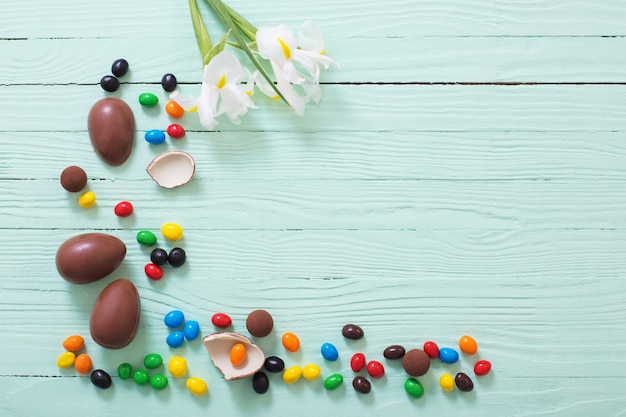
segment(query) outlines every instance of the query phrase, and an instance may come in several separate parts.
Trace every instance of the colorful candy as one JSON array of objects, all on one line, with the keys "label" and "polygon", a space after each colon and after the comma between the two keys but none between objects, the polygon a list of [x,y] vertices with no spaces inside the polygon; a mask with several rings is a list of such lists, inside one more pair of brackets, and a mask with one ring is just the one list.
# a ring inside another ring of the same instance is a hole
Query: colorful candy
[{"label": "colorful candy", "polygon": [[214,326],[220,328],[228,328],[232,323],[232,319],[227,314],[223,313],[215,313],[212,317],[211,321]]},{"label": "colorful candy", "polygon": [[176,328],[180,326],[184,323],[185,319],[184,313],[179,310],[173,310],[169,312],[164,316],[164,322],[167,327],[172,328]]},{"label": "colorful candy", "polygon": [[143,93],[139,95],[138,100],[139,102],[142,106],[153,107],[157,104],[158,104],[158,98],[155,94],[151,93]]},{"label": "colorful candy", "polygon": [[74,362],[74,366],[77,372],[81,374],[86,374],[90,372],[92,367],[92,361],[90,357],[85,353],[80,353],[76,358]]},{"label": "colorful candy", "polygon": [[318,365],[314,364],[308,364],[304,366],[303,371],[303,377],[307,380],[311,381],[316,379],[319,378],[319,377],[321,373],[321,369]]},{"label": "colorful candy", "polygon": [[134,382],[138,385],[143,386],[148,384],[149,383],[150,377],[147,371],[140,369],[133,371],[132,377]]},{"label": "colorful candy", "polygon": [[459,343],[459,347],[461,351],[467,354],[472,355],[476,353],[478,349],[478,346],[476,340],[470,336],[466,335],[465,335],[460,338]]},{"label": "colorful candy", "polygon": [[230,351],[229,358],[232,365],[236,367],[242,364],[246,358],[246,349],[245,345],[241,343],[236,343],[238,344],[233,345]]},{"label": "colorful candy", "polygon": [[400,345],[391,345],[384,350],[383,355],[386,359],[395,360],[401,359],[405,354],[406,352],[404,347]]},{"label": "colorful candy", "polygon": [[131,364],[129,363],[123,363],[118,366],[118,375],[122,380],[126,380],[130,379],[133,375],[133,369]]},{"label": "colorful candy", "polygon": [[149,263],[144,266],[144,272],[146,276],[152,280],[158,280],[162,279],[164,274],[162,269],[159,266],[152,263]]},{"label": "colorful candy", "polygon": [[362,353],[355,353],[352,357],[350,363],[351,369],[355,372],[360,372],[366,365],[366,359],[364,354]]},{"label": "colorful candy", "polygon": [[161,228],[162,235],[169,240],[175,241],[180,240],[183,236],[183,230],[181,226],[177,224],[173,223],[165,223]]},{"label": "colorful candy", "polygon": [[108,92],[114,92],[118,90],[120,86],[120,84],[119,80],[115,77],[110,75],[107,75],[102,77],[100,81],[100,85],[102,89]]},{"label": "colorful candy", "polygon": [[297,352],[300,347],[300,343],[299,339],[294,333],[290,332],[285,332],[282,336],[281,340],[283,345],[288,351],[293,352]]},{"label": "colorful candy", "polygon": [[166,341],[167,345],[173,348],[176,348],[181,347],[184,341],[184,335],[182,331],[175,331],[173,332],[172,332],[167,336]]},{"label": "colorful candy", "polygon": [[78,335],[73,335],[69,336],[64,340],[62,344],[65,349],[69,352],[76,352],[80,350],[84,347],[84,339],[82,336]]},{"label": "colorful candy", "polygon": [[163,88],[166,92],[172,92],[176,89],[177,85],[177,81],[176,76],[170,73],[167,73],[162,76],[161,84]]},{"label": "colorful candy", "polygon": [[166,388],[168,384],[168,380],[166,376],[162,374],[155,374],[150,377],[150,384],[154,389],[158,390],[162,390]]},{"label": "colorful candy", "polygon": [[155,234],[150,231],[146,230],[142,230],[137,233],[136,238],[137,242],[142,245],[149,246],[156,244],[157,239]]},{"label": "colorful candy", "polygon": [[100,369],[97,369],[92,372],[90,376],[90,380],[93,385],[101,389],[108,389],[112,384],[111,376],[105,371]]},{"label": "colorful candy", "polygon": [[165,109],[169,116],[173,117],[174,118],[180,118],[184,116],[185,111],[182,106],[181,106],[176,102],[172,100],[166,104]]},{"label": "colorful candy", "polygon": [[169,136],[175,139],[179,139],[183,138],[186,134],[185,130],[181,125],[177,124],[170,124],[167,128],[167,132]]},{"label": "colorful candy", "polygon": [[168,261],[168,252],[161,248],[157,248],[151,251],[150,258],[151,262],[156,265],[161,266],[167,263]]},{"label": "colorful candy", "polygon": [[144,137],[145,141],[151,144],[161,144],[165,142],[165,135],[161,130],[157,129],[152,129],[145,132]]},{"label": "colorful candy", "polygon": [[329,361],[335,361],[338,359],[339,355],[337,349],[333,344],[329,343],[324,343],[321,347],[321,353],[324,358],[325,359]]},{"label": "colorful candy", "polygon": [[252,380],[252,386],[254,391],[259,394],[263,394],[267,392],[269,388],[269,383],[270,385],[269,379],[265,373],[261,371],[254,373]]},{"label": "colorful candy", "polygon": [[451,374],[445,373],[440,376],[439,383],[442,390],[446,392],[450,392],[454,390],[455,384],[454,378],[450,375]]},{"label": "colorful candy", "polygon": [[58,357],[57,362],[57,366],[60,368],[68,368],[74,365],[75,360],[76,356],[74,352],[64,352]]},{"label": "colorful candy", "polygon": [[343,381],[343,376],[340,374],[336,373],[327,377],[324,381],[323,385],[326,390],[334,390],[338,388],[342,385]]},{"label": "colorful candy", "polygon": [[467,374],[460,372],[458,373],[457,373],[454,380],[457,387],[460,391],[467,392],[472,391],[474,387],[473,383],[471,379]]},{"label": "colorful candy", "polygon": [[187,372],[187,362],[183,357],[179,356],[174,356],[169,359],[168,365],[168,370],[173,377],[178,378],[182,378]]},{"label": "colorful candy", "polygon": [[364,337],[364,333],[363,329],[359,326],[354,324],[347,324],[343,326],[342,331],[342,335],[346,338],[353,340],[358,340]]},{"label": "colorful candy", "polygon": [[186,320],[183,330],[183,334],[185,338],[186,339],[190,341],[194,340],[198,337],[200,330],[199,324],[197,321],[193,320],[188,320],[187,322]]},{"label": "colorful candy", "polygon": [[373,360],[367,364],[367,371],[370,376],[374,378],[380,378],[384,376],[385,372],[384,367],[380,362]]},{"label": "colorful candy", "polygon": [[96,198],[95,193],[91,192],[92,191],[88,191],[84,193],[78,198],[78,203],[80,207],[85,208],[89,208],[95,205],[96,201]]},{"label": "colorful candy", "polygon": [[129,69],[129,65],[128,61],[122,58],[114,61],[111,68],[113,74],[117,77],[122,77],[127,74],[127,73]]},{"label": "colorful candy", "polygon": [[478,376],[482,376],[487,375],[490,371],[492,366],[490,362],[486,360],[481,360],[477,362],[476,362],[474,366],[474,373]]},{"label": "colorful candy", "polygon": [[358,392],[362,394],[367,394],[371,392],[371,384],[365,377],[361,376],[356,376],[353,380],[352,384],[354,389]]},{"label": "colorful candy", "polygon": [[132,203],[131,203],[127,201],[122,201],[117,204],[114,208],[114,212],[116,216],[121,217],[127,217],[133,214],[134,209]]},{"label": "colorful candy", "polygon": [[296,365],[285,370],[282,376],[283,377],[283,381],[287,384],[292,384],[298,381],[302,375],[303,371],[303,370],[300,366]]},{"label": "colorful candy", "polygon": [[283,371],[285,367],[284,361],[280,358],[276,356],[270,356],[265,359],[264,366],[267,371],[274,373],[279,373]]},{"label": "colorful candy", "polygon": [[198,396],[202,396],[208,392],[208,387],[206,381],[200,378],[193,377],[186,380],[186,385],[187,389],[194,395]]},{"label": "colorful candy", "polygon": [[439,348],[437,344],[435,342],[431,341],[426,341],[423,346],[423,349],[429,357],[431,359],[435,359],[439,358]]},{"label": "colorful candy", "polygon": [[168,262],[172,267],[177,268],[183,265],[186,261],[186,254],[185,252],[182,248],[176,247],[169,252],[168,257]]},{"label": "colorful candy", "polygon": [[149,354],[144,357],[144,366],[149,369],[155,369],[159,367],[163,362],[161,355],[154,353],[150,354]]},{"label": "colorful candy", "polygon": [[415,398],[421,398],[424,394],[424,388],[422,384],[418,380],[414,378],[408,378],[404,384],[405,391],[410,395]]},{"label": "colorful candy", "polygon": [[459,356],[458,352],[451,348],[444,348],[446,347],[439,349],[439,359],[443,362],[448,364],[452,364],[458,361],[459,357]]}]

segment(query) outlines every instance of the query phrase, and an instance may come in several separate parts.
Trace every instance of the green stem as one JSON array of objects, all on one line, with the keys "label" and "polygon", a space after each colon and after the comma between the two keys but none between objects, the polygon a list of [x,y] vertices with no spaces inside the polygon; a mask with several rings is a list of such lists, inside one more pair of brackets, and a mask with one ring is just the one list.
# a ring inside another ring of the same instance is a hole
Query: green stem
[{"label": "green stem", "polygon": [[203,21],[199,10],[198,5],[196,0],[188,0],[191,17],[194,31],[203,62],[203,66],[208,64],[208,62],[205,62],[207,55],[208,57],[209,52],[213,46],[209,35],[207,31]]},{"label": "green stem", "polygon": [[257,28],[240,14],[226,4],[223,4],[233,20],[247,37],[251,41],[256,41],[256,36]]}]

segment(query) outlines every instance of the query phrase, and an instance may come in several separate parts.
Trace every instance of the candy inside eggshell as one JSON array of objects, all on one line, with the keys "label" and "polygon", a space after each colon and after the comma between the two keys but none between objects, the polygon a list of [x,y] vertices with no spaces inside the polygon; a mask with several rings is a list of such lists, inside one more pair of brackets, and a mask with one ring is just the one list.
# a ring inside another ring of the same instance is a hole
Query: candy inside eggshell
[{"label": "candy inside eggshell", "polygon": [[168,151],[157,156],[152,160],[146,169],[148,173],[158,185],[164,188],[174,188],[188,183],[192,178],[195,172],[195,162],[192,156],[185,152],[181,151]]},{"label": "candy inside eggshell", "polygon": [[[237,333],[227,332],[217,332],[203,337],[203,343],[209,354],[213,363],[223,374],[226,380],[234,380],[244,378],[251,375],[260,370],[264,363],[265,359],[265,355],[260,347],[252,343],[250,339],[243,335]],[[243,344],[246,349],[246,358],[240,365],[234,366],[230,359],[230,354],[232,347],[239,343]]]}]

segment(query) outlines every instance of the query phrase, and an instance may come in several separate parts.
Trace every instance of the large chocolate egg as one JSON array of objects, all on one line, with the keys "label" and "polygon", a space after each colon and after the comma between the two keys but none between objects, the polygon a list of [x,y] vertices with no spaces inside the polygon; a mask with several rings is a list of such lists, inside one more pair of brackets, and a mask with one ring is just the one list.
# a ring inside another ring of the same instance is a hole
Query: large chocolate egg
[{"label": "large chocolate egg", "polygon": [[135,131],[135,122],[132,110],[127,103],[117,98],[109,97],[100,100],[94,104],[89,113],[88,120],[88,129],[91,142],[97,154],[107,163],[114,166],[121,165],[127,160],[131,153],[133,146]]},{"label": "large chocolate egg", "polygon": [[78,284],[84,284],[96,281],[112,273],[124,260],[126,253],[126,246],[121,240],[111,235],[100,233],[87,233],[72,237],[61,244],[56,253],[56,266],[59,273],[67,281]]},{"label": "large chocolate egg", "polygon": [[119,349],[128,345],[134,338],[137,332],[141,314],[139,293],[133,283],[126,279],[118,279],[104,288],[94,304],[90,319],[90,332],[94,341],[103,347],[111,349]]}]

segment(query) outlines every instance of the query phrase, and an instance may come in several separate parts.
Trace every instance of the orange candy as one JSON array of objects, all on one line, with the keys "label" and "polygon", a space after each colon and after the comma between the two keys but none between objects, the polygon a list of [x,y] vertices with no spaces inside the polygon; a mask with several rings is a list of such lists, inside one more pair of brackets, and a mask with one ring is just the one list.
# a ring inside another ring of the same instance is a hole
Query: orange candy
[{"label": "orange candy", "polygon": [[84,344],[84,338],[78,335],[74,335],[67,337],[63,342],[63,346],[67,351],[72,352],[76,352],[83,348]]},{"label": "orange candy", "polygon": [[237,343],[231,348],[230,355],[230,360],[233,366],[237,367],[243,363],[246,357],[246,352],[247,354],[246,348],[243,344]]},{"label": "orange candy", "polygon": [[295,352],[299,349],[300,345],[300,343],[299,339],[295,334],[290,332],[287,332],[282,335],[282,343],[283,345],[288,351]]},{"label": "orange candy", "polygon": [[173,101],[169,101],[166,105],[165,107],[166,111],[171,117],[176,118],[180,118],[184,116],[185,111],[177,102]]},{"label": "orange candy", "polygon": [[476,340],[470,336],[466,335],[465,335],[460,338],[459,343],[459,347],[461,351],[467,354],[472,355],[476,353],[478,349],[478,346]]},{"label": "orange candy", "polygon": [[83,353],[76,357],[74,364],[74,366],[77,372],[81,374],[86,374],[90,372],[92,367],[92,360],[87,354]]}]

